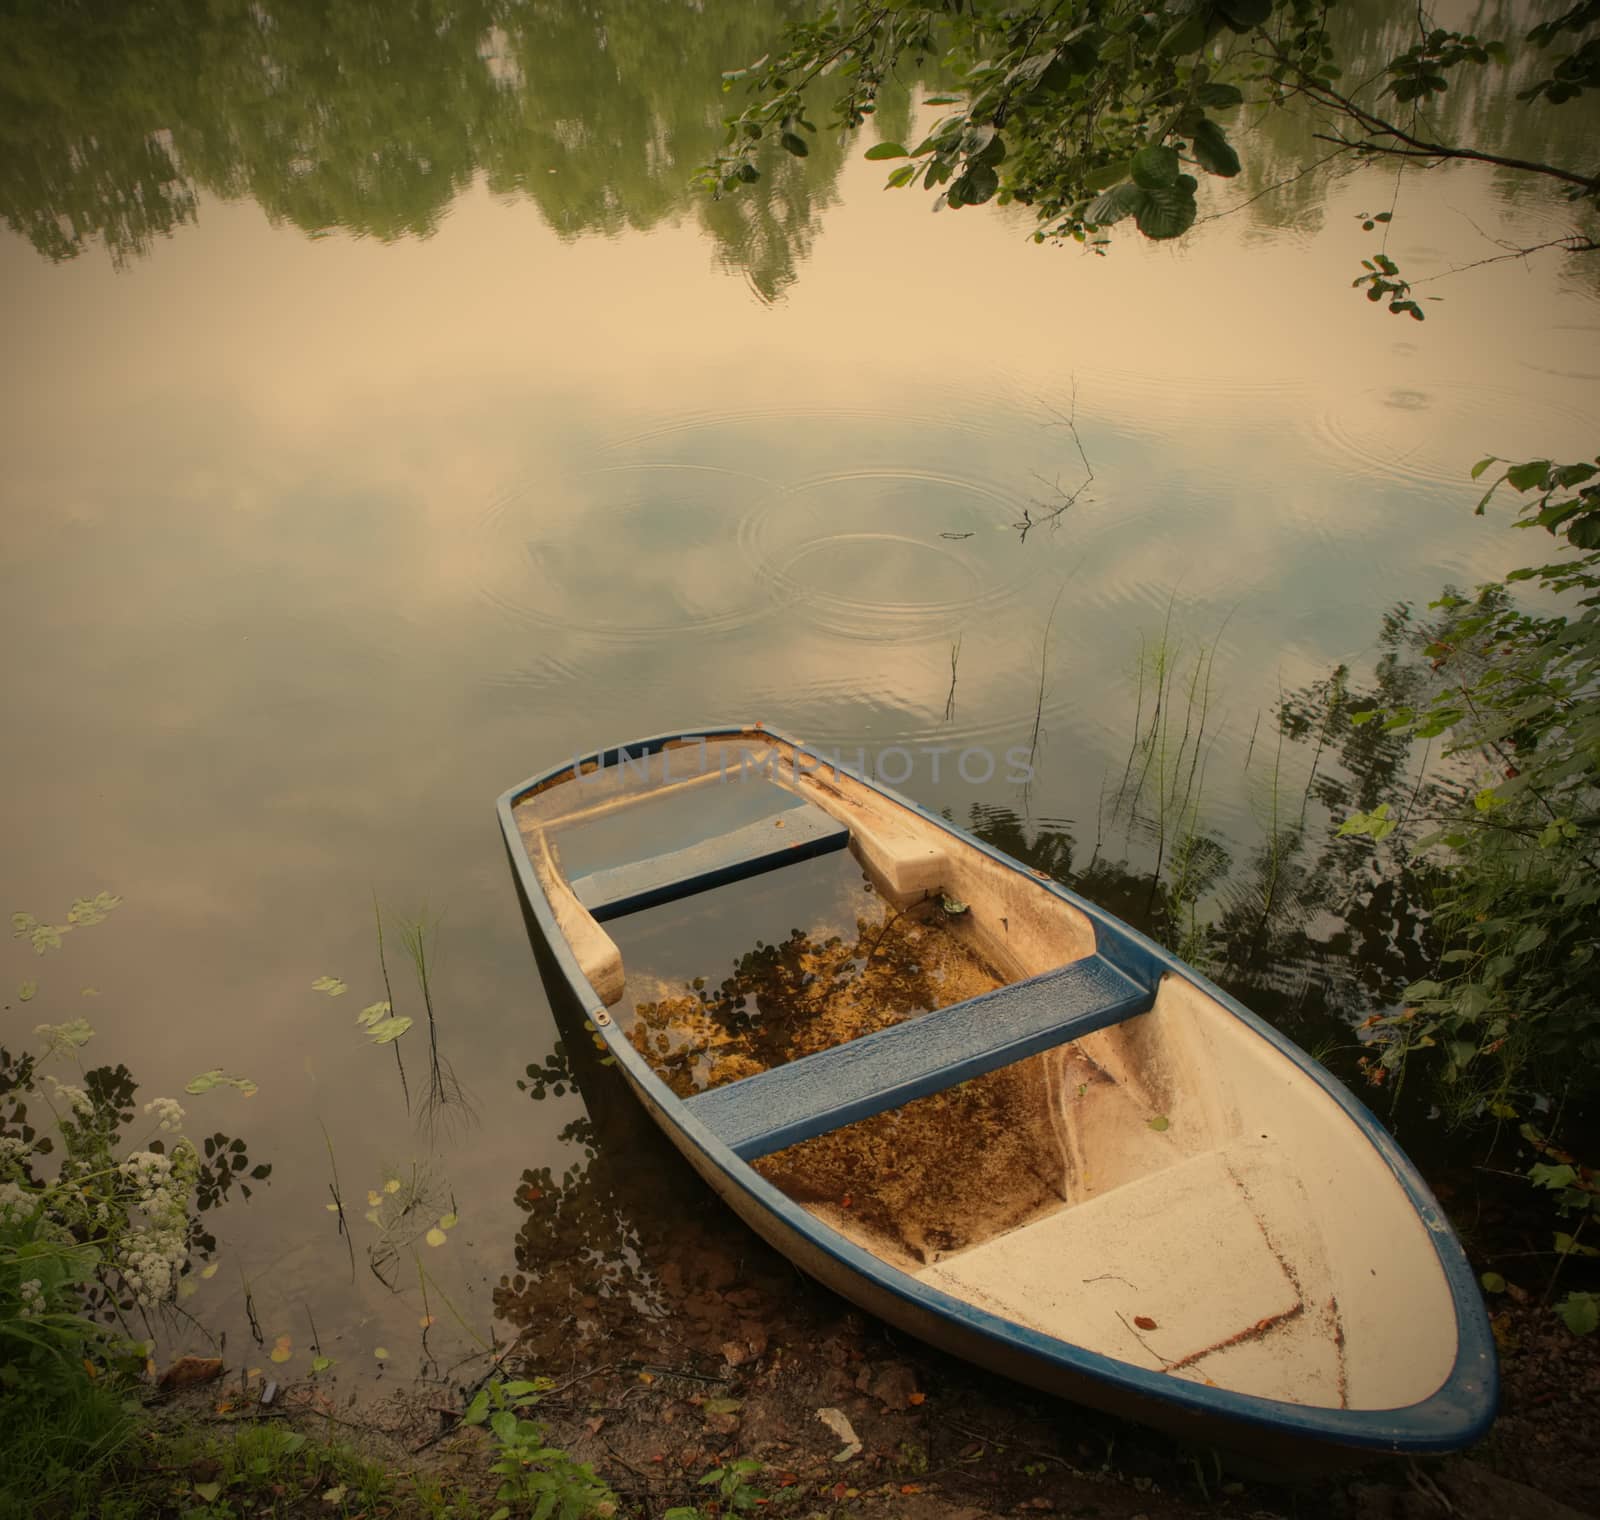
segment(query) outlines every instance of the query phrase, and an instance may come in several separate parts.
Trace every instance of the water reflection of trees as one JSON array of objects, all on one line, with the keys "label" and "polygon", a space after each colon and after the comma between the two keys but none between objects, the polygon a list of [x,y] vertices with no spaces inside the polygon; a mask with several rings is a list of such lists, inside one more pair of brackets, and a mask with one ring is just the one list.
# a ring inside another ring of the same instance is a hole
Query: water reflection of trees
[{"label": "water reflection of trees", "polygon": [[[967,824],[978,837],[1062,881],[1177,952],[1310,1049],[1351,1053],[1353,1026],[1395,1001],[1403,987],[1427,973],[1434,950],[1429,938],[1430,867],[1409,849],[1386,850],[1381,862],[1368,839],[1338,835],[1343,818],[1387,803],[1397,823],[1396,842],[1407,846],[1430,830],[1430,820],[1460,795],[1460,787],[1404,736],[1375,723],[1352,724],[1355,712],[1418,703],[1431,688],[1430,627],[1407,607],[1396,607],[1383,620],[1374,670],[1361,679],[1346,666],[1285,695],[1248,741],[1241,773],[1255,823],[1227,834],[1205,827],[1206,798],[1173,821],[1170,795],[1155,781],[1141,792],[1109,786],[1091,848],[1084,849],[1067,824],[1030,825],[1020,813],[992,803],[973,808]],[[1137,776],[1142,752],[1173,742],[1148,729],[1132,738],[1127,770]]]},{"label": "water reflection of trees", "polygon": [[[690,0],[598,0],[575,6],[514,0],[270,1],[243,7],[160,0],[144,5],[24,6],[3,0],[8,47],[0,61],[0,114],[8,149],[0,164],[0,215],[47,257],[64,260],[99,242],[121,264],[197,217],[202,196],[257,200],[270,219],[316,235],[336,229],[382,239],[428,235],[479,173],[496,194],[530,197],[558,236],[617,235],[692,213],[712,240],[716,258],[770,300],[795,280],[848,150],[835,134],[818,134],[806,159],[770,154],[759,183],[715,202],[691,188],[692,173],[722,142],[720,72],[766,51],[802,0],[704,8]],[[1580,111],[1515,111],[1514,83],[1491,69],[1463,77],[1436,106],[1444,136],[1470,120],[1472,139],[1497,150],[1570,157],[1586,125]],[[1278,110],[1261,119],[1239,188],[1252,197],[1325,153],[1305,114]],[[1331,22],[1352,79],[1367,76],[1407,43],[1414,19],[1372,0],[1336,6]],[[1313,174],[1250,202],[1250,220],[1270,228],[1316,220],[1326,182]],[[906,134],[912,106],[908,80],[884,88],[877,126],[890,137]],[[1472,22],[1482,34],[1519,27],[1504,6],[1482,6]]]},{"label": "water reflection of trees", "polygon": [[[1435,141],[1470,143],[1482,151],[1550,162],[1584,162],[1593,133],[1592,112],[1577,108],[1530,110],[1515,96],[1549,64],[1535,48],[1519,48],[1510,63],[1453,72],[1449,91],[1430,100],[1426,120]],[[1249,201],[1247,214],[1253,226],[1271,229],[1320,227],[1327,190],[1326,172],[1297,177],[1300,171],[1335,151],[1316,134],[1331,130],[1328,122],[1300,109],[1274,110],[1241,125],[1249,127],[1248,148],[1241,142],[1243,171],[1217,198],[1231,204]],[[1327,27],[1343,68],[1343,85],[1352,89],[1381,77],[1385,63],[1417,40],[1417,13],[1379,0],[1344,0],[1328,9]],[[1449,23],[1480,37],[1520,41],[1532,23],[1525,11],[1503,0],[1479,1]],[[1549,193],[1513,171],[1474,169],[1473,173],[1494,173],[1497,192],[1507,200],[1529,200]],[[1337,161],[1333,173],[1361,167],[1360,159],[1347,155]],[[1383,86],[1373,82],[1362,99],[1374,98]]]},{"label": "water reflection of trees", "polygon": [[183,0],[159,0],[145,6],[5,7],[8,48],[0,64],[0,99],[8,150],[0,166],[0,215],[48,258],[69,258],[98,241],[121,263],[196,217],[201,196],[256,199],[270,218],[315,235],[335,228],[385,239],[433,232],[455,197],[481,172],[494,192],[529,196],[558,235],[616,234],[696,210],[725,262],[737,266],[769,299],[792,280],[842,160],[840,144],[821,140],[805,162],[779,154],[754,194],[721,204],[698,199],[690,176],[721,140],[719,74],[729,59],[759,54],[792,8],[782,0],[728,8],[613,0],[573,7],[506,0],[434,0],[381,6],[366,0],[313,5],[297,0],[219,7]]}]

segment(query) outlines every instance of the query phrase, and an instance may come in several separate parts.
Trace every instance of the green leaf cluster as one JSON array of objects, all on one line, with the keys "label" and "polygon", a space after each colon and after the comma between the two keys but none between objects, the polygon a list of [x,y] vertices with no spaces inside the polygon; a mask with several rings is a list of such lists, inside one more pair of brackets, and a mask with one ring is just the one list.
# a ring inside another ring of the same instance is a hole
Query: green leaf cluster
[{"label": "green leaf cluster", "polygon": [[490,1470],[502,1479],[496,1494],[501,1506],[490,1515],[490,1520],[506,1520],[513,1512],[528,1515],[533,1520],[604,1520],[617,1512],[617,1497],[588,1465],[573,1460],[564,1450],[546,1445],[544,1426],[520,1412],[536,1403],[552,1385],[548,1379],[506,1380],[495,1378],[475,1394],[463,1416],[463,1424],[487,1427],[496,1446]]},{"label": "green leaf cluster", "polygon": [[[1497,1113],[1535,1091],[1600,1092],[1600,1006],[1592,995],[1600,937],[1600,549],[1600,461],[1558,464],[1546,459],[1509,462],[1490,456],[1473,468],[1474,476],[1505,466],[1478,506],[1481,513],[1502,484],[1527,497],[1516,525],[1542,528],[1561,541],[1560,558],[1481,587],[1471,599],[1448,593],[1434,605],[1442,616],[1426,647],[1436,682],[1428,700],[1352,715],[1357,725],[1375,720],[1404,737],[1442,739],[1444,754],[1465,777],[1418,848],[1441,869],[1434,897],[1434,925],[1442,946],[1435,974],[1406,988],[1404,1010],[1379,1022],[1389,1069],[1423,1048],[1442,1058],[1442,1078],[1482,1096]],[[1512,598],[1511,583],[1530,579],[1554,595],[1556,612],[1524,611]],[[1393,827],[1385,807],[1348,818],[1339,832],[1381,839]],[[1565,1185],[1542,1171],[1534,1179],[1547,1186]]]},{"label": "green leaf cluster", "polygon": [[[1310,0],[1173,0],[1011,4],[985,0],[953,7],[933,0],[904,0],[856,12],[835,8],[786,28],[781,46],[756,63],[723,75],[724,89],[743,86],[752,98],[742,111],[725,118],[726,146],[701,172],[701,185],[720,196],[753,179],[759,144],[776,129],[791,152],[804,151],[809,96],[831,91],[827,125],[848,131],[868,120],[891,78],[930,65],[959,80],[959,93],[935,95],[927,104],[955,108],[935,120],[919,143],[885,140],[866,150],[869,161],[904,159],[888,176],[887,188],[915,185],[936,192],[935,208],[1016,202],[1034,207],[1043,236],[1099,240],[1099,230],[1127,217],[1153,240],[1180,237],[1198,218],[1195,173],[1231,178],[1241,171],[1241,158],[1215,114],[1240,106],[1273,70],[1322,69],[1332,52]],[[1286,24],[1293,39],[1293,59],[1251,70],[1262,57],[1252,41],[1269,22]]]}]

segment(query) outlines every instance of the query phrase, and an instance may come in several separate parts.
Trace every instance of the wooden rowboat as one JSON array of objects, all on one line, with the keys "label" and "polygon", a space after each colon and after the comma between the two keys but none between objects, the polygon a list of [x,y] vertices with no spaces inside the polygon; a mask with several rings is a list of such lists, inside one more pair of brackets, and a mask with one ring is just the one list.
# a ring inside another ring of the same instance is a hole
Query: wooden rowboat
[{"label": "wooden rowboat", "polygon": [[1497,1399],[1494,1345],[1475,1281],[1445,1218],[1415,1169],[1376,1120],[1321,1066],[1190,968],[1099,908],[889,790],[759,725],[668,735],[577,758],[505,793],[498,813],[526,907],[571,993],[648,1112],[716,1192],[756,1231],[825,1285],[922,1339],[1022,1382],[1198,1440],[1295,1462],[1462,1448],[1486,1431]]}]

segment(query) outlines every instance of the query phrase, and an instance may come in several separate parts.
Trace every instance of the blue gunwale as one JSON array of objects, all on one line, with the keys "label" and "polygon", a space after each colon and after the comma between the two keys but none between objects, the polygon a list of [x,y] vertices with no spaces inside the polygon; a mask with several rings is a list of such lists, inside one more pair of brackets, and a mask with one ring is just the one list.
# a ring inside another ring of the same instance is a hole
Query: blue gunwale
[{"label": "blue gunwale", "polygon": [[1161,1407],[1235,1425],[1243,1432],[1368,1451],[1429,1453],[1459,1450],[1481,1439],[1493,1422],[1498,1396],[1498,1369],[1493,1337],[1474,1275],[1446,1217],[1421,1176],[1381,1123],[1348,1089],[1283,1034],[1156,943],[1090,901],[881,783],[840,766],[853,780],[904,807],[1079,909],[1095,926],[1097,953],[1142,982],[1173,974],[1187,980],[1274,1047],[1338,1105],[1381,1156],[1421,1218],[1450,1291],[1457,1332],[1456,1360],[1443,1384],[1423,1401],[1393,1409],[1361,1410],[1306,1406],[1199,1384],[1138,1367],[1002,1319],[918,1281],[848,1240],[765,1180],[658,1078],[609,1015],[571,953],[522,843],[513,808],[525,795],[583,766],[654,754],[674,742],[763,736],[802,750],[802,741],[764,723],[714,725],[644,738],[577,756],[519,783],[497,799],[497,814],[521,892],[567,982],[611,1054],[648,1103],[716,1169],[770,1215],[855,1275],[894,1297],[1029,1358]]}]

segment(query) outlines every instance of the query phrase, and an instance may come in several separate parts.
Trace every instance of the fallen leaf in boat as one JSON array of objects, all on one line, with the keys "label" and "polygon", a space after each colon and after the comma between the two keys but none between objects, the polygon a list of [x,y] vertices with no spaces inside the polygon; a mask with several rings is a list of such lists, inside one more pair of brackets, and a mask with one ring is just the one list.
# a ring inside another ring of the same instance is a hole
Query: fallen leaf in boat
[{"label": "fallen leaf in boat", "polygon": [[899,1492],[903,1495],[911,1495],[920,1493],[922,1489],[921,1485],[913,1483],[908,1483],[900,1486]]},{"label": "fallen leaf in boat", "polygon": [[909,1394],[907,1401],[911,1406],[921,1406],[925,1401],[926,1397],[925,1393],[919,1391]]},{"label": "fallen leaf in boat", "polygon": [[849,1194],[844,1194],[841,1199],[841,1207],[849,1208],[853,1206],[853,1195]]},{"label": "fallen leaf in boat", "polygon": [[1152,1331],[1158,1328],[1157,1322],[1154,1319],[1144,1315],[1139,1315],[1134,1317],[1134,1324],[1141,1330]]},{"label": "fallen leaf in boat", "polygon": [[1163,1115],[1158,1115],[1147,1120],[1148,1127],[1157,1132],[1165,1132],[1169,1127],[1169,1119]]}]

